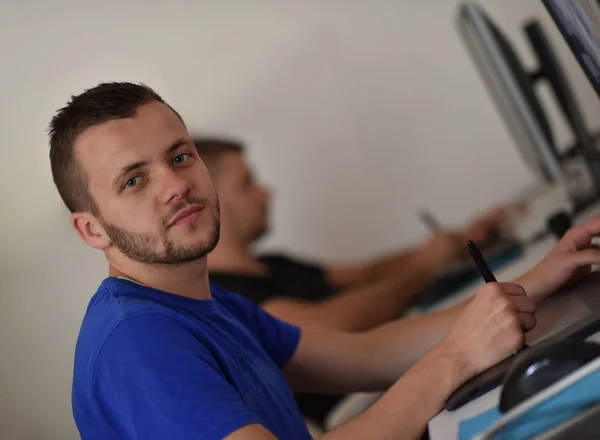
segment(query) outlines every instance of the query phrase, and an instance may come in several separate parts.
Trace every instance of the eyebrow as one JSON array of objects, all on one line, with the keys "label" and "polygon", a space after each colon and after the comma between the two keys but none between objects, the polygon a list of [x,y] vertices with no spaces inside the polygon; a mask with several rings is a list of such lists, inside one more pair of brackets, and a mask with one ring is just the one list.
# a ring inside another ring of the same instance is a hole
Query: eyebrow
[{"label": "eyebrow", "polygon": [[165,153],[165,156],[168,156],[183,145],[190,143],[190,140],[185,138],[179,138],[169,147]]},{"label": "eyebrow", "polygon": [[[117,185],[122,178],[129,173],[134,170],[140,168],[149,164],[149,161],[138,161],[126,165],[122,167],[119,173],[115,178],[112,183],[113,187]],[[182,146],[190,142],[187,138],[179,138],[167,149],[164,155],[166,157]]]}]

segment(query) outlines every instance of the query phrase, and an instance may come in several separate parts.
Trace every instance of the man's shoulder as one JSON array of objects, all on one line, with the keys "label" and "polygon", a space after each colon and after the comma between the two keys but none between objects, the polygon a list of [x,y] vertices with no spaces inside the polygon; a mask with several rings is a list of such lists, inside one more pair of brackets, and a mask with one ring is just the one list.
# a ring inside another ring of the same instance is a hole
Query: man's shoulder
[{"label": "man's shoulder", "polygon": [[128,282],[112,278],[107,278],[102,283],[90,301],[81,326],[77,342],[75,357],[76,362],[81,361],[87,364],[92,364],[104,344],[113,332],[128,322],[146,317],[150,317],[160,314],[167,317],[175,317],[171,309],[149,298],[134,294],[135,287]]},{"label": "man's shoulder", "polygon": [[259,258],[261,261],[269,266],[271,270],[284,269],[317,270],[322,271],[325,267],[320,263],[311,259],[303,258],[285,253],[266,253],[260,255]]},{"label": "man's shoulder", "polygon": [[158,311],[162,311],[166,308],[152,299],[136,293],[136,288],[135,283],[114,278],[107,278],[101,284],[97,291],[91,299],[83,321],[82,330],[86,325],[94,327],[98,326],[109,329],[118,325],[123,321],[132,316],[147,313],[153,313]]},{"label": "man's shoulder", "polygon": [[[112,278],[107,278],[102,283],[91,300],[82,323],[78,340],[78,348],[84,348],[88,351],[98,351],[100,347],[117,328],[121,333],[129,328],[138,327],[144,323],[169,322],[173,325],[195,331],[200,331],[205,319],[198,319],[197,314],[202,314],[203,318],[210,319],[216,309],[222,318],[224,311],[238,315],[243,311],[256,307],[240,296],[216,285],[210,285],[214,301],[222,307],[215,309],[216,305],[209,302],[196,303],[192,305],[188,304],[191,300],[174,296],[139,285],[131,281]],[[146,329],[150,332],[159,326],[149,325]]]},{"label": "man's shoulder", "polygon": [[[175,296],[172,304],[158,295],[153,295],[152,289],[125,280],[107,279],[101,285],[90,302],[78,336],[75,352],[72,396],[74,412],[83,419],[88,412],[93,410],[97,397],[98,389],[110,390],[122,378],[125,370],[128,374],[145,375],[144,371],[153,368],[150,362],[163,359],[166,363],[176,355],[195,353],[191,357],[209,368],[217,368],[213,355],[215,351],[214,344],[210,343],[209,336],[200,319],[194,319],[192,312],[186,313],[184,297],[180,303]],[[201,311],[214,309],[207,303],[199,307]],[[183,367],[182,362],[178,362],[177,368]]]},{"label": "man's shoulder", "polygon": [[257,309],[257,305],[255,304],[249,299],[240,294],[220,285],[217,283],[211,282],[211,292],[213,299],[221,305],[227,311],[239,317],[240,313],[244,315],[248,313],[252,313]]}]

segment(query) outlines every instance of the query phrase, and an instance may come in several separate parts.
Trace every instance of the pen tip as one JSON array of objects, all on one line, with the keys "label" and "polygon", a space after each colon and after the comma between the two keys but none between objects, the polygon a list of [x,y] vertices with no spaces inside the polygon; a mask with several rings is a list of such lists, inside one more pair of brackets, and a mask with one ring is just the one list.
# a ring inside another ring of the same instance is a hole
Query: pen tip
[{"label": "pen tip", "polygon": [[467,243],[467,247],[470,248],[474,248],[476,247],[475,243],[471,240],[468,240]]}]

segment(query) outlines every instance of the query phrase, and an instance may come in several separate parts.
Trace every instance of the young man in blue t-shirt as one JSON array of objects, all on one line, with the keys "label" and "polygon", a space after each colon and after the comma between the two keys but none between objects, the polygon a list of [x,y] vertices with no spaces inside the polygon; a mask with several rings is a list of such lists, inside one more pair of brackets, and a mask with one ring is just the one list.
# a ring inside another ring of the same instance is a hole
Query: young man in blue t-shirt
[{"label": "young man in blue t-shirt", "polygon": [[523,332],[535,326],[535,304],[560,286],[600,262],[600,252],[590,245],[590,239],[600,231],[599,218],[570,232],[541,263],[514,283],[491,283],[482,288],[473,300],[439,313],[394,322],[365,333],[355,334],[297,327],[281,322],[237,295],[209,285],[206,260],[219,238],[219,206],[214,187],[180,116],[148,87],[127,83],[104,83],[75,97],[53,118],[50,128],[50,155],[53,177],[60,194],[72,214],[72,226],[87,244],[104,252],[109,264],[109,276],[91,299],[76,346],[72,402],[76,423],[83,439],[212,439],[245,440],[310,438],[290,391],[340,393],[361,390],[390,390],[361,416],[322,437],[333,439],[417,438],[454,388],[474,374],[504,358],[523,344]]}]

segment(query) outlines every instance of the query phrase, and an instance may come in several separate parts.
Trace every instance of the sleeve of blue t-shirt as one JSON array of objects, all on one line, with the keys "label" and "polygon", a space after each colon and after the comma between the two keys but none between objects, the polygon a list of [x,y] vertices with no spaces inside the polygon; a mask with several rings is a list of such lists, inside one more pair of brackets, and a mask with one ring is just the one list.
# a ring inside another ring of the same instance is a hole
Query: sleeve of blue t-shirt
[{"label": "sleeve of blue t-shirt", "polygon": [[115,438],[124,439],[164,440],[171,439],[220,439],[248,424],[258,423],[257,418],[249,412],[241,397],[222,375],[213,356],[193,335],[170,317],[157,313],[139,315],[127,318],[110,335],[96,360],[92,394],[97,409]]},{"label": "sleeve of blue t-shirt", "polygon": [[279,368],[282,368],[288,363],[295,351],[300,339],[300,329],[296,326],[278,319],[262,309],[247,299],[238,294],[227,291],[214,285],[212,287],[213,295],[217,295],[221,304],[228,308],[230,312],[235,314],[240,321],[258,338],[262,346]]}]

